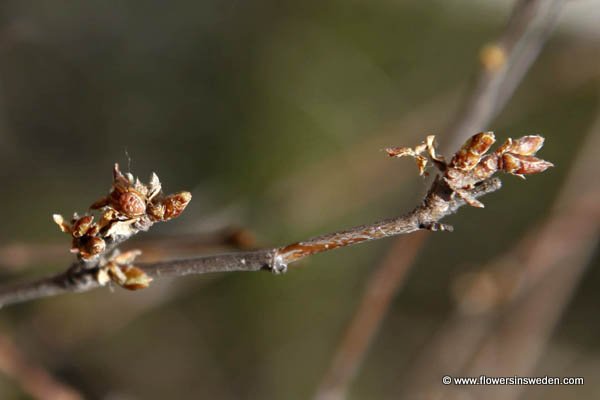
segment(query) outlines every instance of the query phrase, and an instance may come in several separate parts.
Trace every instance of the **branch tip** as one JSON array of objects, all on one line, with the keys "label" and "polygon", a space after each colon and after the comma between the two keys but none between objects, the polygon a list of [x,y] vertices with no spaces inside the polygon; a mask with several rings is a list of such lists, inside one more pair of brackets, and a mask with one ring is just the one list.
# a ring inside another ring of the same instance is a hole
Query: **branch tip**
[{"label": "branch tip", "polygon": [[[191,199],[190,192],[181,192],[166,196],[162,195],[162,186],[157,175],[152,172],[148,184],[144,184],[130,173],[122,174],[119,164],[115,163],[113,169],[113,183],[107,195],[92,203],[89,210],[99,210],[100,215],[96,223],[92,214],[80,217],[76,213],[68,224],[60,214],[53,214],[53,220],[63,232],[69,234],[72,239],[71,251],[78,256],[80,269],[95,269],[95,281],[102,286],[111,281],[127,289],[140,289],[148,286],[151,281],[143,272],[131,264],[140,251],[131,251],[120,254],[115,250],[116,246],[140,232],[148,230],[154,223],[166,221],[178,217],[184,210]],[[113,250],[112,254],[106,255]]]},{"label": "branch tip", "polygon": [[534,156],[543,147],[544,137],[537,135],[529,135],[516,139],[509,138],[495,152],[487,154],[496,140],[494,132],[481,132],[474,135],[466,141],[458,152],[454,155],[449,163],[445,163],[442,157],[437,155],[433,136],[428,136],[425,141],[413,148],[403,147],[395,147],[386,149],[389,155],[397,157],[410,156],[416,159],[420,175],[424,174],[425,168],[431,163],[442,172],[442,177],[454,194],[473,207],[484,208],[483,204],[472,195],[472,191],[477,185],[493,176],[496,172],[500,171],[523,178],[525,175],[541,173],[554,165],[550,162]]}]

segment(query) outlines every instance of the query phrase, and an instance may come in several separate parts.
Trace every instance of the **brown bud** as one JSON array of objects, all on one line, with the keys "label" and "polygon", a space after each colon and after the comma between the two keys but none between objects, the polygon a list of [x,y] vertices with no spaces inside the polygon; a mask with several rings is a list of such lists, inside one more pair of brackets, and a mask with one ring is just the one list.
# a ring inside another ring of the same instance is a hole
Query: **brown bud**
[{"label": "brown bud", "polygon": [[192,197],[191,193],[187,192],[178,192],[180,193],[173,194],[161,200],[160,204],[164,205],[165,209],[164,213],[163,220],[164,221],[178,217],[184,210],[189,202],[190,202]]},{"label": "brown bud", "polygon": [[505,172],[517,175],[523,175],[540,173],[553,166],[553,164],[549,162],[533,156],[524,155],[508,153],[502,154],[502,168]]},{"label": "brown bud", "polygon": [[496,152],[499,155],[503,154],[507,152],[520,155],[533,155],[543,146],[545,138],[537,135],[528,135],[514,140],[509,138]]},{"label": "brown bud", "polygon": [[147,212],[152,221],[162,221],[164,217],[166,208],[164,204],[157,202],[152,202],[154,203],[149,203],[147,207]]},{"label": "brown bud", "polygon": [[81,237],[87,233],[91,229],[93,222],[93,216],[87,215],[89,216],[84,216],[76,220],[73,224],[71,229],[73,237],[77,238]]},{"label": "brown bud", "polygon": [[95,223],[91,225],[91,226],[87,231],[85,234],[89,236],[95,236],[99,233],[100,229],[100,226],[96,223]]},{"label": "brown bud", "polygon": [[143,196],[135,191],[131,190],[120,194],[117,198],[115,206],[116,210],[130,217],[134,217],[143,215],[146,211],[146,204]]},{"label": "brown bud", "polygon": [[482,181],[494,175],[498,170],[499,157],[495,154],[491,154],[484,156],[471,172],[473,176],[479,181]]},{"label": "brown bud", "polygon": [[105,251],[106,247],[106,243],[102,238],[96,237],[85,237],[83,241],[79,241],[78,246],[76,246],[79,251],[80,256],[84,259],[90,259],[99,254]]},{"label": "brown bud", "polygon": [[451,161],[450,166],[458,169],[467,171],[473,169],[478,164],[482,157],[489,149],[495,141],[495,137],[493,132],[481,132],[468,139],[459,151],[455,155]]},{"label": "brown bud", "polygon": [[97,237],[91,237],[87,247],[90,254],[95,255],[102,253],[106,249],[106,245],[105,241],[101,238]]}]

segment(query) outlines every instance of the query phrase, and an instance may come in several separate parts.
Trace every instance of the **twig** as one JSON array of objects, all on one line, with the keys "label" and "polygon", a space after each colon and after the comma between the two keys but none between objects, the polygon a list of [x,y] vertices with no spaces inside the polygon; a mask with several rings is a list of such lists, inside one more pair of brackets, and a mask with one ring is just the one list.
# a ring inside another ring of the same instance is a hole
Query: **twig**
[{"label": "twig", "polygon": [[[517,0],[503,32],[494,44],[485,47],[480,60],[482,65],[471,88],[446,132],[444,148],[456,148],[470,132],[485,130],[488,124],[503,108],[543,47],[556,22],[563,0]],[[386,313],[390,303],[427,238],[423,235],[420,240],[410,244],[414,247],[410,250],[411,257],[405,257],[407,249],[400,242],[390,250],[383,263],[368,282],[358,307],[349,324],[314,397],[319,400],[334,399],[343,399]],[[381,310],[376,314],[380,318],[373,318],[369,315],[372,309]],[[369,294],[379,292],[383,294],[376,297]]]},{"label": "twig", "polygon": [[[277,251],[283,265],[317,253],[366,241],[374,240],[414,232],[421,229],[436,230],[452,230],[450,226],[439,224],[439,220],[446,216],[451,214],[466,203],[462,198],[452,196],[452,191],[445,182],[440,179],[436,179],[422,204],[410,213],[402,217],[381,221],[374,224],[359,226],[348,230],[321,236],[286,246]],[[482,182],[471,191],[472,196],[479,197],[497,190],[502,186],[499,179],[491,179]]]},{"label": "twig", "polygon": [[[440,219],[453,213],[466,203],[461,197],[454,196],[445,181],[438,179],[434,183],[421,205],[405,216],[378,222],[292,244],[281,248],[275,248],[239,253],[208,256],[189,259],[136,265],[151,277],[167,277],[216,272],[247,271],[269,270],[277,273],[285,270],[288,264],[317,253],[366,241],[374,240],[424,229],[438,230],[444,229],[448,230],[448,226],[438,224]],[[69,270],[58,275],[35,282],[0,288],[0,306],[71,292],[85,292],[101,286],[96,277],[97,270],[81,268],[76,262]],[[479,197],[497,190],[502,186],[499,178],[489,178],[476,186],[471,191],[472,197]]]},{"label": "twig", "polygon": [[[484,207],[477,198],[501,188],[501,180],[492,176],[500,171],[519,176],[539,173],[554,165],[534,156],[543,145],[544,137],[533,135],[507,140],[492,153],[486,154],[496,140],[492,132],[482,132],[471,137],[448,163],[436,153],[435,137],[431,135],[422,143],[413,148],[397,147],[385,149],[389,155],[395,157],[411,156],[415,159],[421,175],[425,174],[426,167],[431,164],[441,172],[434,180],[422,203],[411,212],[403,216],[324,235],[278,248],[258,250],[251,252],[210,256],[184,260],[168,261],[135,266],[131,264],[140,252],[132,251],[121,254],[108,249],[132,236],[144,227],[155,222],[168,220],[172,211],[168,205],[153,212],[153,208],[169,201],[176,201],[177,216],[181,213],[192,196],[178,194],[162,197],[159,190],[151,190],[161,184],[154,174],[149,188],[133,178],[121,174],[117,165],[114,170],[114,183],[108,196],[100,200],[103,212],[100,222],[94,224],[92,216],[75,216],[71,225],[60,216],[53,217],[61,230],[73,237],[73,249],[78,252],[78,260],[64,273],[35,282],[0,289],[0,306],[67,292],[83,292],[113,282],[125,288],[134,290],[148,287],[153,277],[178,276],[216,272],[269,270],[275,273],[286,272],[288,264],[318,253],[363,242],[414,232],[421,229],[436,231],[452,230],[451,226],[438,222],[465,204],[477,207]],[[182,197],[186,203],[177,202]]]}]

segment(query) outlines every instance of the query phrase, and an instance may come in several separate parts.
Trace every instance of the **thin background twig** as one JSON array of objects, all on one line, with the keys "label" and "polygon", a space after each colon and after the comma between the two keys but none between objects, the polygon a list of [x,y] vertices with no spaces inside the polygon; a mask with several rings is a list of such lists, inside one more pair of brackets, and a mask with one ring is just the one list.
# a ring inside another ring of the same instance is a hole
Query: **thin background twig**
[{"label": "thin background twig", "polygon": [[[162,235],[138,238],[137,237],[123,244],[123,250],[138,249],[143,252],[139,259],[143,261],[151,261],[176,257],[191,253],[196,254],[209,250],[221,248],[229,248],[233,250],[247,250],[255,247],[255,239],[253,233],[244,229],[230,227],[215,231],[190,234]],[[36,243],[14,242],[0,246],[0,267],[14,271],[23,269],[36,264],[62,262],[68,261],[70,254],[65,252],[64,243]]]},{"label": "thin background twig", "polygon": [[0,372],[13,379],[18,382],[23,391],[34,398],[44,400],[79,400],[84,397],[73,388],[57,380],[47,371],[40,366],[27,359],[7,336],[0,335]]}]

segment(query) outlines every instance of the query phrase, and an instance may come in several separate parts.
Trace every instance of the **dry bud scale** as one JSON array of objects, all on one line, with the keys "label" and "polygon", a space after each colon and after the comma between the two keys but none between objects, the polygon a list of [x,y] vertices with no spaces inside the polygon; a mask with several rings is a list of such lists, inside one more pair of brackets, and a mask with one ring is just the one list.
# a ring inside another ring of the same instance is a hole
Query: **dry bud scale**
[{"label": "dry bud scale", "polygon": [[151,280],[142,270],[132,265],[139,251],[132,251],[121,254],[116,250],[111,251],[113,247],[141,231],[147,231],[154,223],[166,221],[178,217],[183,211],[191,199],[190,192],[179,192],[165,197],[162,193],[162,187],[157,175],[153,173],[148,184],[144,184],[130,173],[122,174],[117,163],[113,170],[113,183],[108,195],[91,204],[90,209],[100,211],[100,219],[95,223],[93,215],[80,216],[75,214],[69,224],[60,214],[54,214],[53,218],[61,230],[72,237],[72,246],[71,251],[77,255],[84,266],[88,264],[97,269],[96,276],[97,282],[103,285],[111,281],[125,288],[134,290],[147,287]]}]

